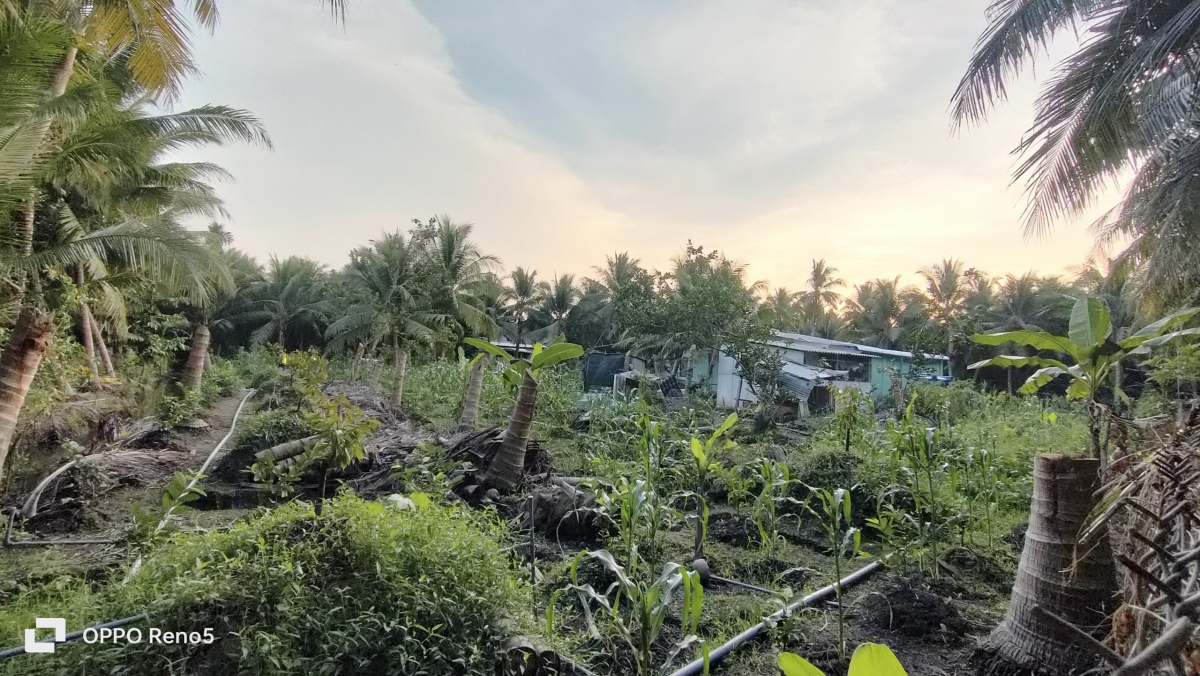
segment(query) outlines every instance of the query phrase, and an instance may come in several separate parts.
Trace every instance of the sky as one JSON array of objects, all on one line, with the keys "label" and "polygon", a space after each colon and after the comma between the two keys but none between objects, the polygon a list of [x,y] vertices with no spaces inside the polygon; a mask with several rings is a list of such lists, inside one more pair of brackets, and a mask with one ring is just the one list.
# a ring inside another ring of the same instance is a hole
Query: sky
[{"label": "sky", "polygon": [[247,109],[264,121],[275,149],[242,146],[203,150],[193,158],[217,161],[236,178],[219,186],[236,246],[264,260],[270,255],[304,255],[340,268],[355,245],[438,213],[475,225],[475,238],[508,267],[525,266],[545,277],[565,271],[587,276],[613,252],[628,251],[649,268],[666,269],[690,240],[749,265],[749,277],[798,290],[814,258],[825,258],[849,283],[898,275],[915,282],[917,270],[951,256],[996,275],[1034,270],[1055,274],[1083,261],[1092,247],[1086,227],[1100,211],[1057,225],[1050,238],[1025,238],[1021,226],[1023,186],[1010,184],[1014,148],[1032,119],[1037,80],[1027,76],[983,126],[952,132],[947,105],[985,22],[986,0],[612,0],[602,1],[350,0],[345,24],[334,22],[317,0],[240,0],[221,4],[221,22],[214,34],[196,34],[194,44],[201,75],[188,83],[177,109],[212,102]]}]

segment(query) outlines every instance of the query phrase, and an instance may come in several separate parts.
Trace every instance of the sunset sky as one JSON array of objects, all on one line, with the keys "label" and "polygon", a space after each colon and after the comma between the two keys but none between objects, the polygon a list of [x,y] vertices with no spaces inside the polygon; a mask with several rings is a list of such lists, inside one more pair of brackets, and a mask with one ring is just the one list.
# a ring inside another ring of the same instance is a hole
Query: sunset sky
[{"label": "sunset sky", "polygon": [[1026,239],[1021,231],[1022,188],[1011,184],[1012,150],[1030,121],[1037,80],[1029,76],[985,126],[952,134],[947,104],[985,22],[986,0],[647,0],[498,2],[481,0],[351,0],[345,25],[337,25],[316,0],[243,0],[221,4],[222,21],[215,34],[195,36],[201,76],[189,83],[180,106],[217,102],[250,110],[265,122],[276,149],[234,147],[201,153],[232,171],[237,181],[221,185],[237,246],[257,256],[299,254],[339,267],[353,246],[439,212],[476,225],[477,240],[507,266],[586,274],[609,253],[628,250],[650,268],[664,268],[689,239],[749,264],[751,277],[796,289],[802,284],[812,258],[826,258],[850,283],[914,272],[950,255],[997,275],[1027,271],[1059,272],[1088,255],[1090,216],[1058,226],[1050,239]]}]

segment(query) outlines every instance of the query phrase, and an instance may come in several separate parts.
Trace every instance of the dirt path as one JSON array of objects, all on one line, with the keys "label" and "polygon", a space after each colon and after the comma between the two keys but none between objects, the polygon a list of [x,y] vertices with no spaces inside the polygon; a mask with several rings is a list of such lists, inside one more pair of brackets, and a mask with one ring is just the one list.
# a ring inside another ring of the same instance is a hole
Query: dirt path
[{"label": "dirt path", "polygon": [[[175,449],[142,449],[154,452],[163,476],[156,481],[132,485],[119,485],[94,498],[84,499],[82,509],[85,515],[68,528],[54,527],[58,524],[29,523],[25,530],[15,529],[14,540],[30,540],[38,537],[96,539],[122,537],[137,517],[138,510],[153,516],[160,510],[160,497],[164,486],[177,471],[198,469],[213,449],[229,431],[237,408],[245,395],[244,391],[217,401],[202,417],[209,426],[199,430],[179,430]],[[0,547],[0,578],[17,579],[31,575],[51,575],[71,571],[94,571],[119,563],[125,555],[124,545],[106,544],[102,545],[58,545],[34,547]],[[204,528],[225,525],[244,514],[246,510],[220,510],[190,515],[182,526],[186,528]],[[47,489],[40,504],[45,512],[56,497],[52,487]]]}]

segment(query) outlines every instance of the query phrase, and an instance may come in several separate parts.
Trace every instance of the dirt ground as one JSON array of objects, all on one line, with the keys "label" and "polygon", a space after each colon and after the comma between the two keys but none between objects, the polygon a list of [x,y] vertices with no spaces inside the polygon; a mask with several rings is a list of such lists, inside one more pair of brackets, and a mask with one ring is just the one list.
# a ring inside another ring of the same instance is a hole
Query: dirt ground
[{"label": "dirt ground", "polygon": [[[203,417],[208,427],[198,430],[175,430],[145,447],[123,452],[150,454],[135,458],[142,462],[144,471],[133,478],[113,476],[81,490],[67,474],[46,488],[39,502],[39,514],[27,522],[14,524],[11,539],[16,542],[63,539],[121,539],[133,523],[139,510],[148,511],[159,503],[163,487],[176,471],[198,469],[208,455],[228,432],[236,410],[244,393],[218,400]],[[103,575],[103,571],[126,557],[126,548],[118,542],[113,544],[0,547],[0,578],[23,579],[32,576],[43,577],[72,572],[90,577]],[[244,509],[191,511],[180,524],[182,528],[210,528],[229,524],[248,511]],[[26,497],[25,493],[5,497],[5,505],[21,505]],[[46,473],[60,465],[65,458],[59,458]],[[152,469],[144,469],[150,457],[154,460]]]}]

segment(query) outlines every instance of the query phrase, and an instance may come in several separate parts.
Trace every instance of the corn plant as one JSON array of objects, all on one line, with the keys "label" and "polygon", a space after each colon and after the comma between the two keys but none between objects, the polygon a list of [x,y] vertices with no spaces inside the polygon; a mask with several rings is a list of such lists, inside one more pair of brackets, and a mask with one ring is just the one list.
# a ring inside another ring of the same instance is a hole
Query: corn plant
[{"label": "corn plant", "polygon": [[719,469],[720,465],[716,461],[715,456],[718,451],[723,451],[736,446],[736,442],[724,438],[725,433],[731,429],[738,419],[737,413],[733,413],[728,416],[722,424],[708,438],[703,441],[694,436],[690,439],[690,446],[694,464],[696,480],[696,494],[702,497],[706,495],[708,476],[713,469]]},{"label": "corn plant", "polygon": [[643,479],[632,481],[623,476],[615,485],[598,482],[595,486],[599,515],[616,526],[627,566],[631,570],[636,570],[639,561],[638,542],[643,539],[651,548],[655,546],[659,529],[666,523],[675,519],[676,513],[665,499]]},{"label": "corn plant", "polygon": [[[848,676],[908,676],[906,672],[890,648],[881,644],[863,643],[857,647],[849,664]],[[785,676],[826,676],[822,671],[803,658],[793,653],[783,652],[777,659],[777,665]]]},{"label": "corn plant", "polygon": [[644,413],[636,419],[637,435],[634,446],[640,468],[644,477],[651,487],[657,488],[661,486],[666,464],[666,440],[662,423],[654,420],[648,415]]},{"label": "corn plant", "polygon": [[903,512],[897,509],[890,503],[884,503],[885,496],[881,495],[877,500],[876,515],[865,519],[866,525],[876,532],[887,551],[883,559],[890,563],[892,559],[898,559],[901,567],[906,565],[907,548],[900,531],[900,527],[903,517]]},{"label": "corn plant", "polygon": [[841,584],[843,558],[853,559],[863,555],[861,547],[861,530],[851,525],[852,511],[851,489],[838,488],[833,490],[823,489],[810,489],[819,503],[817,507],[807,506],[808,510],[820,520],[831,548],[835,571],[832,583],[837,600],[838,620],[838,655],[844,659],[846,650],[844,624],[844,607]]},{"label": "corn plant", "polygon": [[[674,563],[665,564],[661,574],[652,582],[647,582],[618,563],[609,551],[580,552],[570,568],[571,584],[566,588],[576,593],[583,608],[584,615],[596,635],[592,609],[595,604],[612,630],[634,652],[636,672],[639,676],[655,673],[653,649],[661,634],[665,620],[676,594],[682,592],[681,631],[683,637],[673,648],[659,670],[665,672],[682,651],[700,642],[697,633],[702,613],[704,593],[699,574]],[[586,557],[597,560],[617,578],[604,593],[597,592],[590,584],[579,584],[578,565]]]},{"label": "corn plant", "polygon": [[791,477],[789,467],[784,463],[774,461],[768,458],[763,458],[756,467],[760,489],[753,506],[752,517],[760,535],[760,543],[769,556],[773,555],[780,539],[779,528],[787,515],[780,512],[780,506],[786,504],[803,506],[804,503],[789,496],[790,488],[798,482]]},{"label": "corn plant", "polygon": [[874,423],[874,414],[872,402],[861,390],[853,387],[847,387],[842,389],[835,389],[835,412],[829,427],[838,435],[839,439],[844,439],[844,450],[847,455],[851,452],[852,443],[856,438],[861,439],[866,429]]},{"label": "corn plant", "polygon": [[745,473],[741,467],[733,465],[726,468],[718,465],[712,465],[709,470],[723,483],[726,489],[726,502],[732,506],[739,506],[753,499],[753,489],[755,484],[754,473]]},{"label": "corn plant", "polygon": [[938,429],[925,427],[917,422],[914,412],[916,395],[912,396],[901,421],[890,421],[888,431],[893,453],[893,481],[898,480],[897,470],[906,475],[916,515],[907,515],[906,521],[917,527],[928,549],[932,551],[934,576],[938,576],[938,542],[949,522],[943,513],[943,506],[939,499],[939,484],[948,472],[949,466],[939,452],[940,433]]}]

